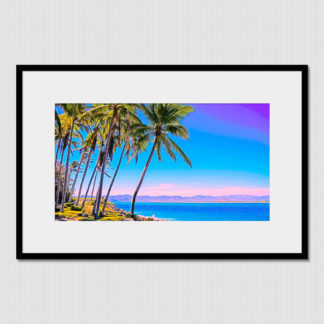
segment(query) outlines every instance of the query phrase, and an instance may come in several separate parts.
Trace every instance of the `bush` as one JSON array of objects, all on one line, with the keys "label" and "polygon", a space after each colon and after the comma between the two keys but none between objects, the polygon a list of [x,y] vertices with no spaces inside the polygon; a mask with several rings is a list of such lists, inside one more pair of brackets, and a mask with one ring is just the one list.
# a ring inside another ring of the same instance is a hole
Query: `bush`
[{"label": "bush", "polygon": [[99,218],[105,217],[107,215],[105,213],[101,212],[99,214]]},{"label": "bush", "polygon": [[83,213],[86,213],[91,214],[93,209],[94,208],[90,205],[85,205],[83,209],[82,210]]},{"label": "bush", "polygon": [[126,218],[132,218],[132,214],[130,213],[126,213]]},{"label": "bush", "polygon": [[74,204],[72,202],[68,202],[67,204],[66,202],[64,206],[66,207],[70,207]]},{"label": "bush", "polygon": [[71,208],[72,211],[81,211],[81,207],[75,206],[72,205]]}]

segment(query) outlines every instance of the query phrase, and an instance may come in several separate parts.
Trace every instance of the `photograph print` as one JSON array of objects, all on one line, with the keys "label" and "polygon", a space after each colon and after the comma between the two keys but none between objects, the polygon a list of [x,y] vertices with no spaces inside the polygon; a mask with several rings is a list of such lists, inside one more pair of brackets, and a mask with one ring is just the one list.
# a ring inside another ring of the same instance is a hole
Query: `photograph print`
[{"label": "photograph print", "polygon": [[308,117],[307,96],[308,66],[282,65],[115,65],[17,65],[17,259],[271,259],[308,259],[308,149],[307,125]]},{"label": "photograph print", "polygon": [[55,103],[55,221],[62,221],[254,221],[267,222],[271,221],[270,208],[269,175],[269,125],[270,103],[264,103],[112,103]]}]

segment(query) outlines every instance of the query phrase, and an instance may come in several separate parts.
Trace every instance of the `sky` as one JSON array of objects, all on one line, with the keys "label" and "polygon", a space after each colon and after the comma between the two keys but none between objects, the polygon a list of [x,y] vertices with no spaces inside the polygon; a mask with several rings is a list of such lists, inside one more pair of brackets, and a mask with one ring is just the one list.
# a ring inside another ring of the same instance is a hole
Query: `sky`
[{"label": "sky", "polygon": [[[178,155],[176,163],[163,150],[162,155],[162,162],[159,162],[155,153],[147,172],[139,194],[152,196],[165,195],[178,195],[183,196],[206,195],[218,196],[223,195],[255,195],[260,196],[269,194],[269,116],[270,104],[254,104],[188,104],[194,108],[194,112],[185,117],[182,123],[186,126],[189,132],[189,140],[172,137],[192,161],[192,169]],[[141,154],[137,164],[133,160],[127,165],[126,157],[122,162],[110,195],[133,194],[151,150],[153,144],[151,142],[146,151]],[[114,155],[110,172],[112,176],[122,150],[117,149]],[[94,156],[94,163],[90,166],[85,182],[88,183],[96,160]],[[109,186],[109,180],[105,177],[104,192],[105,194]],[[79,160],[79,154],[74,152],[70,161]],[[82,195],[86,190],[86,185],[83,186]],[[78,186],[81,177],[79,175]]]}]

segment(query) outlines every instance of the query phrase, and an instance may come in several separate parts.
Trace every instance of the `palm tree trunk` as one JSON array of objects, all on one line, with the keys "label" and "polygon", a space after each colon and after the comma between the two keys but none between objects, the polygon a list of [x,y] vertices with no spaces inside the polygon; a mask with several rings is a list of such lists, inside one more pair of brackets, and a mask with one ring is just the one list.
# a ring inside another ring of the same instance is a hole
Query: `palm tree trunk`
[{"label": "palm tree trunk", "polygon": [[73,195],[75,187],[75,186],[78,176],[81,166],[83,162],[85,152],[85,150],[82,154],[79,165],[78,164],[78,168],[73,182],[71,190],[71,194],[69,199],[69,203],[72,199]]},{"label": "palm tree trunk", "polygon": [[95,214],[99,215],[101,200],[97,199],[99,198],[99,191],[97,190],[96,198],[95,201],[93,211],[93,215],[97,215]]},{"label": "palm tree trunk", "polygon": [[96,171],[95,178],[92,190],[91,197],[91,201],[92,201],[94,189],[95,187],[97,176],[99,170],[97,169]]},{"label": "palm tree trunk", "polygon": [[[97,205],[99,192],[98,190],[96,196],[95,200],[92,214],[95,215],[97,211],[97,208],[99,208]],[[100,202],[99,205],[100,207]]]},{"label": "palm tree trunk", "polygon": [[80,197],[83,184],[88,168],[90,161],[92,153],[91,148],[89,151],[89,154],[86,165],[82,179],[80,184],[78,196],[76,203],[76,206],[80,205],[79,204]]},{"label": "palm tree trunk", "polygon": [[142,184],[146,173],[153,156],[157,142],[157,138],[155,138],[154,144],[151,152],[147,161],[144,169],[141,175],[140,180],[137,186],[133,196],[131,208],[131,213],[133,217],[134,215],[134,211],[136,198]]},{"label": "palm tree trunk", "polygon": [[98,208],[94,208],[95,212],[95,219],[99,218],[98,217],[98,213],[100,208],[100,203],[102,195],[103,183],[107,159],[109,148],[110,142],[114,127],[116,115],[117,115],[117,109],[114,108],[114,110],[111,122],[109,129],[109,132],[107,138],[102,162],[100,180],[98,188],[98,199],[97,204],[93,205],[95,206],[98,205]]},{"label": "palm tree trunk", "polygon": [[[90,189],[93,178],[95,175],[95,179],[94,184],[95,185],[97,174],[98,169],[97,168],[99,162],[101,151],[99,153],[98,159],[96,163],[95,167],[93,171],[88,185],[84,199],[82,204],[81,209],[83,209],[87,198],[88,193]],[[93,194],[94,187],[93,185],[92,194]],[[91,196],[91,200],[92,202],[92,198]]]},{"label": "palm tree trunk", "polygon": [[69,170],[69,162],[71,150],[72,138],[74,126],[74,118],[71,126],[69,142],[67,158],[66,159],[66,166],[64,184],[62,196],[61,207],[61,211],[63,214],[64,210],[64,207],[66,195],[67,186],[67,182]]},{"label": "palm tree trunk", "polygon": [[110,192],[114,183],[115,179],[119,169],[122,159],[125,149],[126,145],[124,144],[123,150],[122,150],[118,164],[112,179],[110,184],[109,189],[105,198],[105,200],[103,204],[102,211],[103,213],[104,211],[107,203],[108,197],[109,199]]},{"label": "palm tree trunk", "polygon": [[61,139],[60,137],[58,144],[55,157],[55,167],[56,167],[58,155],[59,150],[61,143]]},{"label": "palm tree trunk", "polygon": [[57,185],[57,189],[55,203],[55,210],[58,206],[59,197],[61,182],[61,174],[63,159],[65,151],[66,148],[64,146],[64,150],[62,147],[62,153],[60,161],[60,165],[59,169]]},{"label": "palm tree trunk", "polygon": [[100,166],[99,166],[101,154],[102,154],[102,149],[100,149],[99,153],[98,158],[95,169],[94,168],[95,176],[94,183],[92,188],[91,197],[91,201],[92,203],[92,199],[95,186],[96,182],[97,176],[99,169]]},{"label": "palm tree trunk", "polygon": [[90,189],[92,182],[93,179],[96,173],[96,167],[95,167],[92,173],[88,186],[86,191],[85,196],[82,203],[81,209],[83,209],[88,195],[88,193]]}]

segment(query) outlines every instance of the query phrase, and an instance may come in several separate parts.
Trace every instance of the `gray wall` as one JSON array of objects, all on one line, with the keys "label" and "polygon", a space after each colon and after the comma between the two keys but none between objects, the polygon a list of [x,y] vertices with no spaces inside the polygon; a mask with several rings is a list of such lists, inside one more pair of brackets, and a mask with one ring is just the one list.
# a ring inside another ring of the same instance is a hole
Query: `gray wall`
[{"label": "gray wall", "polygon": [[[18,323],[38,324],[95,323],[271,323],[324,323],[324,274],[323,237],[324,216],[322,211],[323,147],[323,91],[324,84],[323,1],[255,0],[217,0],[167,0],[159,1],[145,0],[127,1],[33,0],[25,1],[1,0],[0,5],[0,39],[1,147],[0,170],[1,174],[0,277],[0,322],[5,324]],[[310,108],[311,166],[310,262],[253,262],[224,261],[206,262],[120,262],[98,261],[80,262],[33,261],[17,262],[15,258],[15,64],[123,64],[310,64]]]}]

